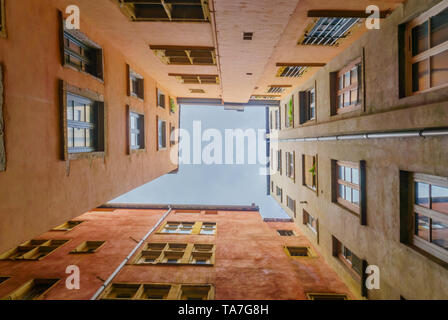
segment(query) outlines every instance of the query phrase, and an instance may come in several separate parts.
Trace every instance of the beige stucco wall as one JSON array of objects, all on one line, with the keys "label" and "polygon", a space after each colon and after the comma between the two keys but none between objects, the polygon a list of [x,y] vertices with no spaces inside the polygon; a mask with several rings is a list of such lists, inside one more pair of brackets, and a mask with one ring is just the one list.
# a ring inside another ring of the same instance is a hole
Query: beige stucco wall
[{"label": "beige stucco wall", "polygon": [[[360,286],[346,270],[342,263],[332,256],[332,234],[362,259],[380,268],[380,290],[368,290],[370,299],[398,299],[402,296],[407,299],[448,299],[448,268],[424,256],[400,241],[399,174],[400,170],[448,177],[448,137],[431,138],[412,138],[338,141],[330,142],[279,142],[283,155],[283,175],[275,174],[271,178],[275,185],[282,187],[284,199],[287,195],[296,200],[296,223],[324,255],[328,262],[356,293],[360,295]],[[423,12],[439,1],[420,1],[410,0],[382,22],[381,29],[370,31],[345,51],[317,72],[308,82],[294,90],[295,106],[295,128],[280,131],[280,138],[310,137],[376,131],[388,131],[417,128],[448,127],[448,91],[445,89],[400,99],[398,85],[398,25]],[[331,159],[358,162],[365,159],[367,168],[367,226],[361,226],[358,217],[341,207],[331,202]],[[363,48],[365,53],[365,75],[366,91],[365,110],[334,116],[330,116],[330,80],[329,73],[340,69],[362,54]],[[312,86],[317,81],[317,121],[315,125],[299,126],[298,115],[298,91],[305,90]],[[302,186],[302,154],[318,155],[318,194]],[[303,209],[319,219],[319,245],[316,238],[302,223]],[[285,176],[285,160],[284,152],[294,150],[296,154],[295,165],[296,183]],[[288,96],[282,103],[282,129],[284,122],[284,106],[289,100]],[[282,206],[293,217],[284,200]]]},{"label": "beige stucco wall", "polygon": [[[6,171],[0,173],[0,251],[6,250],[139,186],[177,168],[170,160],[170,147],[162,151],[156,151],[157,132],[156,127],[156,115],[162,118],[178,127],[178,112],[170,115],[169,108],[163,109],[156,106],[156,82],[137,60],[123,55],[119,47],[104,38],[101,32],[81,18],[81,31],[104,49],[104,83],[88,75],[62,66],[60,54],[60,21],[58,11],[66,11],[59,1],[6,1],[8,38],[0,38],[0,63],[3,67],[3,81],[4,95],[3,112],[7,166]],[[71,85],[103,94],[107,110],[106,156],[102,158],[73,160],[66,162],[61,159],[60,91],[59,80],[63,80]],[[145,114],[146,151],[136,154],[127,155],[127,104]],[[127,96],[127,86],[126,63],[145,77],[145,102]],[[162,87],[167,96],[170,92]]]}]

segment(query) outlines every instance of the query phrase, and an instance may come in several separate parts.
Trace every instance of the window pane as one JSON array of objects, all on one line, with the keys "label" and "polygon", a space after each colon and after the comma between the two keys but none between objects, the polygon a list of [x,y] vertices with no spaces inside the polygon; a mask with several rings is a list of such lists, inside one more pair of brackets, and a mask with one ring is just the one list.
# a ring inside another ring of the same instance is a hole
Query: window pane
[{"label": "window pane", "polygon": [[69,148],[73,147],[74,143],[73,144],[74,129],[70,127],[69,128],[68,126],[67,131],[68,146]]},{"label": "window pane", "polygon": [[350,91],[346,91],[345,93],[344,91],[344,107],[349,106],[350,104]]},{"label": "window pane", "polygon": [[135,133],[131,133],[131,146],[136,146],[137,144],[137,140],[136,135]]},{"label": "window pane", "polygon": [[75,103],[74,110],[74,120],[77,121],[85,121],[84,111],[85,112],[84,104],[80,104],[79,102],[77,103]]},{"label": "window pane", "polygon": [[447,213],[448,215],[448,188],[441,187],[437,186],[431,186],[431,191],[432,209],[440,212]]},{"label": "window pane", "polygon": [[344,180],[344,167],[342,166],[338,166],[338,170],[339,174],[338,172],[339,179]]},{"label": "window pane", "polygon": [[434,47],[444,42],[448,41],[448,8],[447,8],[431,19],[431,46]]},{"label": "window pane", "polygon": [[435,87],[448,83],[448,50],[445,51],[440,53],[432,57],[431,58],[431,87]]},{"label": "window pane", "polygon": [[433,220],[432,221],[432,242],[437,245],[447,250],[448,250],[448,224],[443,223],[439,221]]},{"label": "window pane", "polygon": [[416,213],[415,214],[415,235],[425,240],[429,241],[429,231],[430,233],[429,226],[429,218],[425,216],[420,215]]},{"label": "window pane", "polygon": [[422,52],[428,50],[428,23],[426,20],[426,22],[420,25],[413,28],[412,31],[412,52],[413,56],[417,55]]},{"label": "window pane", "polygon": [[351,193],[352,189],[346,186],[345,187],[345,199],[349,202],[353,201],[352,200],[352,195]]},{"label": "window pane", "polygon": [[415,92],[425,90],[429,88],[429,82],[428,84],[429,76],[429,59],[416,63],[412,65],[412,81],[413,91]]},{"label": "window pane", "polygon": [[344,79],[344,87],[346,87],[350,86],[350,72],[349,70],[346,74],[345,72]]},{"label": "window pane", "polygon": [[339,185],[339,197],[344,199],[345,197],[344,191],[344,187],[343,185]]},{"label": "window pane", "polygon": [[93,147],[93,130],[87,129],[86,130],[86,146],[89,147]]},{"label": "window pane", "polygon": [[344,76],[342,76],[338,78],[339,84],[339,90],[342,90],[344,87]]},{"label": "window pane", "polygon": [[417,182],[415,184],[415,204],[428,208],[429,208],[429,185],[425,183]]},{"label": "window pane", "polygon": [[355,189],[353,189],[353,197],[352,202],[355,204],[359,206],[359,191]]},{"label": "window pane", "polygon": [[343,106],[343,95],[341,94],[342,95],[338,95],[338,108],[342,108]]},{"label": "window pane", "polygon": [[349,167],[345,167],[345,181],[350,182],[351,182],[351,168]]},{"label": "window pane", "polygon": [[85,145],[85,129],[74,128],[74,146],[77,147],[84,147]]},{"label": "window pane", "polygon": [[359,177],[359,169],[357,169],[353,168],[352,171],[352,178],[351,182],[358,185],[360,184]]},{"label": "window pane", "polygon": [[351,99],[350,104],[353,105],[357,104],[358,102],[358,89],[356,89],[351,91]]},{"label": "window pane", "polygon": [[74,103],[74,100],[72,99],[67,99],[67,119],[69,120],[73,120]]},{"label": "window pane", "polygon": [[88,122],[93,122],[92,109],[91,105],[87,104],[85,106],[85,121]]},{"label": "window pane", "polygon": [[358,68],[357,66],[351,70],[351,84],[354,84],[358,82]]}]

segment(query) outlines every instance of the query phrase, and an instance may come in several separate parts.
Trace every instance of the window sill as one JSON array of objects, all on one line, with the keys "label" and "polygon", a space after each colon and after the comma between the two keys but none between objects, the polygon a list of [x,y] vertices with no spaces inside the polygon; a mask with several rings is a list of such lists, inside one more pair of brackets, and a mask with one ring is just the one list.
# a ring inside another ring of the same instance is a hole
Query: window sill
[{"label": "window sill", "polygon": [[146,152],[146,148],[138,149],[132,149],[132,147],[129,151],[129,155],[135,154],[139,154],[144,153]]},{"label": "window sill", "polygon": [[68,153],[68,160],[73,160],[88,159],[101,158],[105,158],[106,154],[104,151],[100,151],[102,152],[95,152],[77,153]]},{"label": "window sill", "polygon": [[64,65],[63,63],[63,67],[69,69],[73,70],[82,74],[84,74],[94,79],[104,85],[104,79],[98,77],[82,70],[80,70],[70,65],[65,63]]},{"label": "window sill", "polygon": [[416,252],[422,256],[446,269],[448,269],[448,263],[426,251],[418,246],[414,244],[404,244],[415,252]]},{"label": "window sill", "polygon": [[311,119],[313,120],[309,120],[301,124],[300,123],[300,127],[305,127],[310,126],[317,125],[317,120],[315,119]]},{"label": "window sill", "polygon": [[129,96],[132,98],[133,98],[141,102],[144,102],[144,98],[142,98],[133,93],[132,92]]},{"label": "window sill", "polygon": [[353,215],[357,217],[358,218],[360,218],[360,213],[355,211],[347,206],[346,207],[343,203],[336,201],[331,202],[336,205],[336,206]]}]

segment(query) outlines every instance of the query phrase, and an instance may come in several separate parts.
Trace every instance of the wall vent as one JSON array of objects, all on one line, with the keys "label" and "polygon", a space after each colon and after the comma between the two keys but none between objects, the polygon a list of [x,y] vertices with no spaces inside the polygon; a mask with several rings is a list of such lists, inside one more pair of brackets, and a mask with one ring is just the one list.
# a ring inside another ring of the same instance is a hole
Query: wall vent
[{"label": "wall vent", "polygon": [[243,40],[252,40],[253,38],[253,32],[244,32],[243,35]]}]

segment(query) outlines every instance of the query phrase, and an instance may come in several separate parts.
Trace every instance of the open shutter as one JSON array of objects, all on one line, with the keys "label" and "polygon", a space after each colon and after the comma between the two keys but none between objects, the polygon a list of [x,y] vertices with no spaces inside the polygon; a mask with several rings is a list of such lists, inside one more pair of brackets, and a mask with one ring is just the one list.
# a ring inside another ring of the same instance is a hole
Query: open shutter
[{"label": "open shutter", "polygon": [[362,160],[359,167],[360,169],[360,224],[364,226],[368,225],[367,224],[367,220],[366,193],[366,161]]},{"label": "open shutter", "polygon": [[330,75],[330,115],[335,115],[337,112],[338,96],[337,91],[338,93],[338,72],[331,72]]},{"label": "open shutter", "polygon": [[295,165],[295,152],[296,151],[292,152],[292,176],[294,183],[295,181],[295,175],[296,177],[295,170],[296,166]]},{"label": "open shutter", "polygon": [[306,122],[306,113],[307,109],[306,105],[307,97],[307,92],[303,91],[302,91],[300,92],[299,93],[299,123],[302,124]]}]

